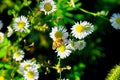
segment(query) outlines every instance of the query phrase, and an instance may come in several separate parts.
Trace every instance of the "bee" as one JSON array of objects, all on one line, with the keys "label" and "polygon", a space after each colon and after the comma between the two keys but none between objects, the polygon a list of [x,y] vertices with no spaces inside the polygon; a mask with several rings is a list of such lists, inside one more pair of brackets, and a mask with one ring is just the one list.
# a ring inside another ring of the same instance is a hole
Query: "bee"
[{"label": "bee", "polygon": [[64,44],[63,39],[61,38],[57,38],[54,42],[53,40],[52,47],[53,51],[54,50],[60,46]]}]

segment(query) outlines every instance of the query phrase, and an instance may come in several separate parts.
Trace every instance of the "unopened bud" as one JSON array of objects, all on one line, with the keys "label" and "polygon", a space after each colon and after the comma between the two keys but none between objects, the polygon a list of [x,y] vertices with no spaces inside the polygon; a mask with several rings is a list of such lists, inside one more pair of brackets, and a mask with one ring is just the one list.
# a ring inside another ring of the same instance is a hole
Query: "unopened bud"
[{"label": "unopened bud", "polygon": [[71,66],[66,66],[66,67],[69,71],[71,68]]}]

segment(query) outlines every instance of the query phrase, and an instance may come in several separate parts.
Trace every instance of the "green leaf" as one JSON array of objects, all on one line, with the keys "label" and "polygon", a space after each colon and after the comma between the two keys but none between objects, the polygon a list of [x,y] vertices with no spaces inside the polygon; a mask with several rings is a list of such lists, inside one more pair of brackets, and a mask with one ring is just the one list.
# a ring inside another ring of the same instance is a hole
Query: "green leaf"
[{"label": "green leaf", "polygon": [[4,64],[4,67],[8,69],[12,67],[11,66],[10,62],[8,62]]},{"label": "green leaf", "polygon": [[5,37],[3,43],[0,44],[0,58],[1,58],[5,56],[6,56],[7,52],[8,46],[10,43],[8,39],[6,38]]},{"label": "green leaf", "polygon": [[0,50],[0,58],[4,57],[4,55],[5,57],[7,53],[7,49],[5,48],[1,49]]},{"label": "green leaf", "polygon": [[11,66],[10,62],[0,62],[0,68],[7,68],[7,69],[11,68]]},{"label": "green leaf", "polygon": [[84,19],[84,15],[82,14],[77,14],[73,16],[75,17],[74,18],[78,20],[82,19],[83,17]]},{"label": "green leaf", "polygon": [[31,1],[24,0],[23,5],[25,6],[29,6],[31,3]]},{"label": "green leaf", "polygon": [[82,70],[83,69],[87,66],[83,63],[80,63],[79,66]]},{"label": "green leaf", "polygon": [[0,67],[1,69],[4,65],[3,62],[0,62]]},{"label": "green leaf", "polygon": [[[15,15],[15,13],[16,13],[14,9],[10,10],[8,10],[8,15]],[[15,5],[15,7],[16,7],[16,6]]]},{"label": "green leaf", "polygon": [[80,80],[80,77],[79,76],[75,76],[75,80]]}]

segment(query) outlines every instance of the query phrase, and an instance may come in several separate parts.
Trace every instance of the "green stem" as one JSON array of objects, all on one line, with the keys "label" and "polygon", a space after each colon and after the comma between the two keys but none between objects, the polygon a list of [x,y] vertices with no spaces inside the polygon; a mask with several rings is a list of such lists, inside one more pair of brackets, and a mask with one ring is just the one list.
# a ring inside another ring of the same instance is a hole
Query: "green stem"
[{"label": "green stem", "polygon": [[94,16],[97,16],[106,20],[107,21],[109,21],[109,19],[100,15],[99,15],[96,13],[91,12],[84,9],[80,8],[81,11],[85,13],[90,14]]},{"label": "green stem", "polygon": [[28,7],[32,13],[33,13],[33,12],[30,6],[28,6]]},{"label": "green stem", "polygon": [[[58,65],[60,65],[61,59],[62,58],[59,58]],[[59,74],[59,79],[61,80],[61,70]]]},{"label": "green stem", "polygon": [[95,16],[98,14],[91,12],[84,9],[80,8],[81,11],[92,15]]},{"label": "green stem", "polygon": [[[56,66],[48,66],[50,67],[57,70],[60,66],[61,59],[60,57]],[[59,76],[59,80],[61,80],[61,72],[60,70]]]},{"label": "green stem", "polygon": [[61,71],[59,74],[60,77],[58,78],[61,80]]},{"label": "green stem", "polygon": [[58,63],[60,66],[61,59],[60,57]]}]

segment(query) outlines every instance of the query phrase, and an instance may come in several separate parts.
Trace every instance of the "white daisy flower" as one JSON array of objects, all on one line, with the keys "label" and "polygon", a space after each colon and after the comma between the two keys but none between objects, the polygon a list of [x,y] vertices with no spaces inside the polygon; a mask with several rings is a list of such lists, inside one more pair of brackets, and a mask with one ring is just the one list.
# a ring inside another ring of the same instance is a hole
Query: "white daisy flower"
[{"label": "white daisy flower", "polygon": [[2,29],[3,25],[3,23],[1,19],[0,21],[0,31]]},{"label": "white daisy flower", "polygon": [[31,60],[25,60],[20,64],[19,69],[21,73],[22,71],[22,73],[30,68],[34,68],[36,71],[40,66]]},{"label": "white daisy flower", "polygon": [[68,38],[68,34],[67,29],[66,29],[63,27],[56,27],[56,26],[52,28],[52,33],[51,31],[50,36],[53,40],[54,41],[58,38],[63,38],[61,39],[66,40]]},{"label": "white daisy flower", "polygon": [[72,41],[71,38],[68,42],[68,48],[72,50],[76,50],[75,47],[75,41]]},{"label": "white daisy flower", "polygon": [[24,75],[23,75],[25,79],[26,80],[38,80],[39,76],[39,72],[33,68],[30,68],[26,71],[24,71]]},{"label": "white daisy flower", "polygon": [[0,42],[1,44],[4,40],[4,33],[0,32]]},{"label": "white daisy flower", "polygon": [[120,29],[120,13],[115,13],[111,16],[110,20],[111,24],[113,27],[113,28],[118,29]]},{"label": "white daisy flower", "polygon": [[13,58],[14,59],[17,61],[21,61],[24,57],[24,53],[25,54],[23,50],[18,50],[14,53]]},{"label": "white daisy flower", "polygon": [[13,27],[15,31],[17,31],[21,32],[26,31],[29,27],[30,26],[29,23],[28,19],[24,16],[20,16],[20,17],[15,18],[15,20],[13,24]]},{"label": "white daisy flower", "polygon": [[85,45],[86,47],[86,42],[83,40],[75,41],[69,40],[69,44],[68,45],[69,49],[74,50],[80,50],[84,49]]},{"label": "white daisy flower", "polygon": [[73,25],[71,29],[72,31],[71,32],[73,36],[79,39],[85,38],[85,37],[93,32],[94,28],[92,24],[86,21],[81,22],[81,20],[79,24],[79,22],[75,23],[75,25]]},{"label": "white daisy flower", "polygon": [[47,14],[53,13],[52,12],[56,11],[56,5],[54,1],[52,0],[45,0],[42,2],[40,2],[40,10],[45,12],[45,16]]},{"label": "white daisy flower", "polygon": [[13,33],[13,29],[9,26],[8,25],[7,30],[8,28],[7,37],[10,37]]},{"label": "white daisy flower", "polygon": [[64,45],[61,45],[61,46],[57,48],[56,53],[57,51],[57,56],[60,56],[61,59],[63,59],[69,56],[71,52],[71,50],[69,50],[68,46]]},{"label": "white daisy flower", "polygon": [[75,47],[74,45],[75,49],[81,50],[85,48],[86,44],[87,43],[83,40],[78,40],[80,41],[75,42]]}]

